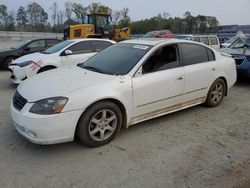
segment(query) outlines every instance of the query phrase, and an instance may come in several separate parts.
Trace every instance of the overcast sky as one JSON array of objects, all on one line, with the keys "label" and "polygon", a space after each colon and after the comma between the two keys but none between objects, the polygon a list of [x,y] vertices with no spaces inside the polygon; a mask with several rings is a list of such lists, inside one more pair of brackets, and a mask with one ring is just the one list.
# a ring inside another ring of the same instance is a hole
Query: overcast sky
[{"label": "overcast sky", "polygon": [[[199,14],[210,16],[215,16],[219,21],[221,25],[230,24],[250,24],[250,0],[96,0],[72,0],[72,2],[76,2],[81,3],[85,6],[87,6],[93,2],[100,3],[108,6],[114,10],[119,10],[126,7],[130,9],[129,15],[133,21],[143,19],[149,18],[157,15],[160,13],[167,12],[173,17],[177,16],[181,18],[185,11],[189,11],[195,16]],[[19,6],[25,6],[29,3],[34,1],[40,4],[48,13],[50,12],[49,8],[55,0],[0,0],[0,4],[6,4],[9,11],[16,11]],[[64,9],[64,2],[67,0],[58,0],[59,8]]]}]

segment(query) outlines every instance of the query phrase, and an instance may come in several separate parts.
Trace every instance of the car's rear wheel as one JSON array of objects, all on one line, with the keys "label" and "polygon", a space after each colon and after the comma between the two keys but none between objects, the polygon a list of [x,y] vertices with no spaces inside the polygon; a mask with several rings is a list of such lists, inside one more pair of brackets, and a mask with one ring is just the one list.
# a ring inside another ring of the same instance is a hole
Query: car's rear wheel
[{"label": "car's rear wheel", "polygon": [[111,102],[107,101],[103,101],[95,104],[88,108],[84,114],[83,114],[78,123],[77,130],[77,135],[80,140],[85,146],[90,147],[98,147],[106,144],[113,140],[115,136],[116,136],[120,129],[122,124],[122,114],[120,108],[115,104]]},{"label": "car's rear wheel", "polygon": [[219,105],[222,102],[226,92],[226,85],[224,80],[220,78],[216,80],[212,85],[208,93],[206,101],[206,104],[211,107],[215,107]]}]

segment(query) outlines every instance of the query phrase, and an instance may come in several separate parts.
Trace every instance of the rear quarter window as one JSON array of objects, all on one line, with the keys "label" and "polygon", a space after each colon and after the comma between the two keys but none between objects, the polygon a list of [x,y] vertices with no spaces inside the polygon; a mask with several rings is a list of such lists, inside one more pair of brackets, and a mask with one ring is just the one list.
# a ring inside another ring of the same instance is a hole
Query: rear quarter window
[{"label": "rear quarter window", "polygon": [[210,37],[210,41],[211,45],[218,45],[218,41],[216,37]]},{"label": "rear quarter window", "polygon": [[182,60],[183,66],[191,65],[201,63],[208,62],[209,60],[208,55],[207,48],[203,46],[194,44],[188,44],[182,43],[184,44],[180,44],[181,48],[182,56]]}]

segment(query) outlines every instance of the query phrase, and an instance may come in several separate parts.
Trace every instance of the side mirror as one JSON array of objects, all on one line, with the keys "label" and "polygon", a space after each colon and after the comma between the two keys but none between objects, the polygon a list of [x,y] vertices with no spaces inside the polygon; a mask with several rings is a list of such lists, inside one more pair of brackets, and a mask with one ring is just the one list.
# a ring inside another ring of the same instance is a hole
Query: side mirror
[{"label": "side mirror", "polygon": [[72,55],[74,53],[70,50],[65,50],[64,53],[67,57],[67,55]]},{"label": "side mirror", "polygon": [[23,50],[26,51],[30,51],[31,48],[29,47],[24,47]]}]

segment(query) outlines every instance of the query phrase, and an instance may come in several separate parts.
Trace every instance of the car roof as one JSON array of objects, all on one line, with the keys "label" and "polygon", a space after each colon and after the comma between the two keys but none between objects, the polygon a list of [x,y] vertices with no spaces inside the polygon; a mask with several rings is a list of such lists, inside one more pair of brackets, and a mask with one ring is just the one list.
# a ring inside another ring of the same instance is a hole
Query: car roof
[{"label": "car roof", "polygon": [[193,35],[193,37],[212,37],[210,36],[214,37],[218,37],[215,35]]},{"label": "car roof", "polygon": [[91,41],[89,40],[94,41],[105,41],[113,43],[117,43],[116,42],[108,39],[94,38],[84,38],[80,39],[70,39],[69,41],[77,42],[86,41]]},{"label": "car roof", "polygon": [[165,39],[159,38],[138,38],[140,39],[136,39],[128,40],[120,42],[121,43],[128,43],[135,44],[148,45],[155,46],[162,43],[168,44],[175,43],[185,42],[192,43],[196,43],[192,41],[188,41],[177,39],[171,38],[173,39],[169,39],[163,38]]}]

